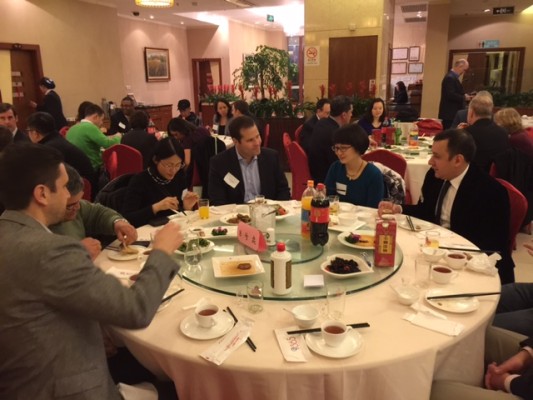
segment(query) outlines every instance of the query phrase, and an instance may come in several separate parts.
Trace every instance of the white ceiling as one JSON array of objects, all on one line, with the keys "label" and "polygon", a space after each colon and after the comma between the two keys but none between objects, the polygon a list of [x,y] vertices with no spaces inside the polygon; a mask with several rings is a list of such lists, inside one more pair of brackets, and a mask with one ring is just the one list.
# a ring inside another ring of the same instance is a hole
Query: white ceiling
[{"label": "white ceiling", "polygon": [[[304,0],[245,0],[257,6],[250,8],[241,8],[224,0],[175,0],[175,6],[169,9],[163,9],[147,8],[136,6],[134,0],[80,0],[108,6],[116,8],[119,15],[125,17],[134,18],[188,28],[192,28],[213,25],[218,25],[217,16],[257,26],[267,30],[282,30],[284,26],[291,24],[294,31],[298,25],[302,30],[304,17],[303,6]],[[450,0],[452,7],[452,15],[464,17],[486,15],[492,17],[492,13],[484,13],[484,9],[490,9],[494,7],[515,6],[515,13],[519,13],[533,4],[533,0]],[[429,0],[425,1],[409,0],[396,0],[396,5],[405,5],[438,2],[443,0]],[[274,15],[275,22],[271,23],[266,20],[267,14]],[[139,12],[139,16],[134,16],[132,12]]]}]

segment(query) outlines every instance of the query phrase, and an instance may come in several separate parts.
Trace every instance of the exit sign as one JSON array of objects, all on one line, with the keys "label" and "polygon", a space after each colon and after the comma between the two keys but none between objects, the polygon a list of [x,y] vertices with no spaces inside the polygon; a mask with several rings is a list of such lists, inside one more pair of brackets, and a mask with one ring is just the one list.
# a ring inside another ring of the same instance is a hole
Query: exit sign
[{"label": "exit sign", "polygon": [[505,15],[514,14],[514,6],[509,6],[507,7],[497,7],[493,8],[493,15]]},{"label": "exit sign", "polygon": [[267,15],[267,21],[270,22],[274,22],[274,15]]}]

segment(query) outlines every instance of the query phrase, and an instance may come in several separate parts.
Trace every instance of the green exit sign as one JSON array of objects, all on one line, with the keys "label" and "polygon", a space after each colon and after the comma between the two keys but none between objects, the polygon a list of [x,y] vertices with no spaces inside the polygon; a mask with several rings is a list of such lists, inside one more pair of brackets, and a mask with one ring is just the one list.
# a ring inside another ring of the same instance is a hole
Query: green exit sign
[{"label": "green exit sign", "polygon": [[270,22],[274,22],[274,15],[267,15],[267,21]]}]

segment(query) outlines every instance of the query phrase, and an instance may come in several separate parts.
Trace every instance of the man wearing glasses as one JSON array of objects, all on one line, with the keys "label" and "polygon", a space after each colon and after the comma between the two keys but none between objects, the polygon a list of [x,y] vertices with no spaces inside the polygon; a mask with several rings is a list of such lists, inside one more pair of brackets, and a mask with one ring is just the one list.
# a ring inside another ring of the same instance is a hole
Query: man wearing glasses
[{"label": "man wearing glasses", "polygon": [[131,244],[137,239],[137,231],[128,221],[115,211],[99,204],[91,203],[82,199],[83,195],[83,182],[77,171],[69,165],[65,165],[69,180],[67,184],[67,188],[70,194],[67,204],[65,216],[62,223],[51,226],[50,230],[55,233],[72,237],[81,241],[81,243],[86,249],[93,260],[97,257],[101,250],[101,242],[92,236],[111,235],[116,235],[120,242]]}]

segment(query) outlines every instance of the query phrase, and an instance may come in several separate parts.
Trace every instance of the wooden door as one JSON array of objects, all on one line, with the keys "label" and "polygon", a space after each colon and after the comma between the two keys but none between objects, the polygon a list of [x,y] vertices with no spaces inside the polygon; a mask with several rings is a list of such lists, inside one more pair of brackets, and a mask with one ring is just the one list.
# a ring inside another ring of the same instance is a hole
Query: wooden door
[{"label": "wooden door", "polygon": [[[362,95],[366,97],[369,95],[370,80],[376,80],[377,50],[378,36],[363,36],[359,37],[329,38],[329,73],[328,78],[329,92],[329,96],[342,94],[350,96],[354,94]],[[334,93],[331,91],[332,85],[335,85]]]},{"label": "wooden door", "polygon": [[469,53],[468,56],[469,69],[465,72],[462,80],[462,84],[466,94],[478,91],[482,89],[487,86],[487,55],[484,53]]},{"label": "wooden door", "polygon": [[38,82],[43,75],[39,45],[31,45],[8,43],[0,43],[0,49],[10,51],[11,71],[12,75],[13,93],[13,99],[8,99],[4,98],[2,101],[12,103],[18,115],[18,128],[23,131],[26,127],[26,120],[35,110],[28,104],[32,100],[38,102],[42,100],[42,94],[38,87]]},{"label": "wooden door", "polygon": [[[197,112],[200,110],[198,105],[201,98],[204,94],[208,93],[208,85],[220,85],[222,81],[221,64],[221,58],[216,59],[192,59],[193,83],[194,99],[191,103],[193,104],[193,110]],[[210,123],[213,121],[206,121],[204,118],[204,122]]]}]

